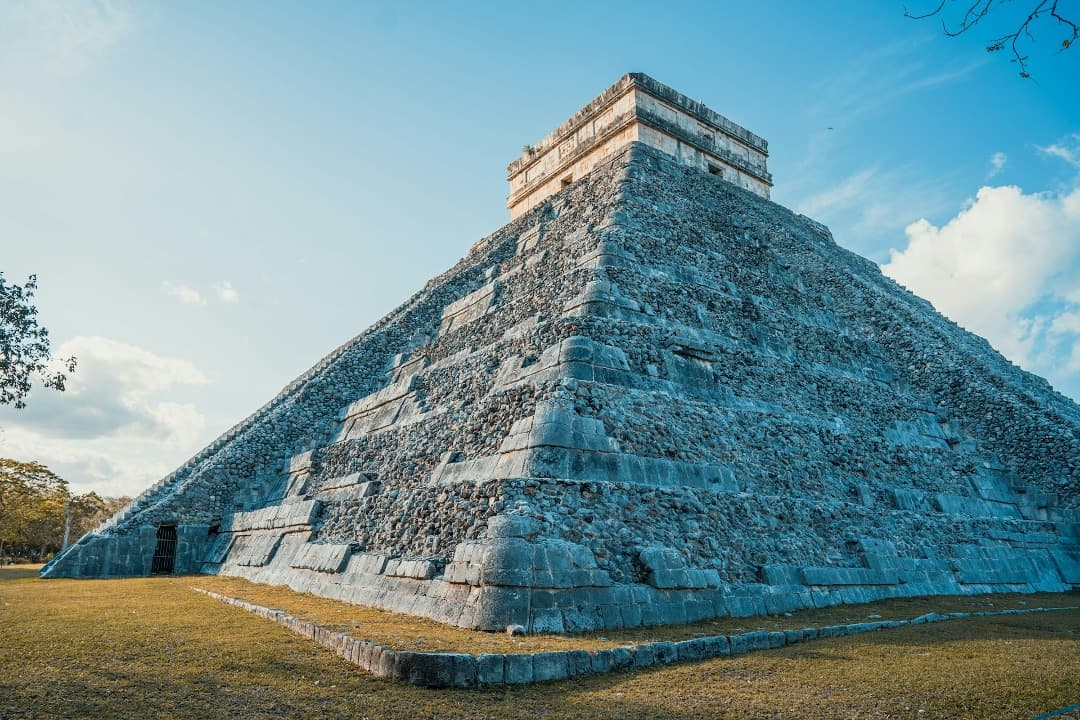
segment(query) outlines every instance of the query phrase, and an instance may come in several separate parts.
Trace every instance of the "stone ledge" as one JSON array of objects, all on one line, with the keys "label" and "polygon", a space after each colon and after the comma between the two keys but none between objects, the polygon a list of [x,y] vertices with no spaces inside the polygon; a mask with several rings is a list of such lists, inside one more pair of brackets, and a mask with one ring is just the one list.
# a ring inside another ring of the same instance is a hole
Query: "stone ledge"
[{"label": "stone ledge", "polygon": [[637,669],[683,661],[708,659],[779,647],[821,639],[965,618],[1013,615],[1080,609],[1080,606],[1014,609],[995,611],[941,613],[929,612],[912,619],[854,623],[797,630],[772,631],[758,630],[730,636],[722,635],[695,638],[676,642],[661,641],[594,651],[575,650],[514,654],[484,654],[476,656],[466,653],[397,651],[298,619],[284,612],[199,588],[191,588],[197,592],[268,619],[331,650],[344,659],[379,677],[403,680],[418,686],[468,688],[561,680],[582,675],[601,674],[614,670]]}]

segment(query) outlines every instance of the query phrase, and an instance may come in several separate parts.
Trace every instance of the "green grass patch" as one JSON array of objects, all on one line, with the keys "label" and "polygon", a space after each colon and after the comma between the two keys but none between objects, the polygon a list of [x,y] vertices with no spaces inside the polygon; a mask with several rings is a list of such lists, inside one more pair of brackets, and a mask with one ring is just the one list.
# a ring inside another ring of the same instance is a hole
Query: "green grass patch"
[{"label": "green grass patch", "polygon": [[[706,718],[1028,718],[1077,702],[1080,697],[1080,611],[969,619],[820,641],[736,657],[510,689],[472,690],[430,690],[374,678],[283,628],[190,590],[196,584],[228,595],[224,578],[190,577],[39,581],[32,567],[0,568],[0,718],[261,718],[284,717],[355,718]],[[1072,596],[1022,596],[1028,605],[1077,604]],[[883,610],[884,604],[845,609],[852,621]],[[942,611],[964,610],[940,597],[922,607]],[[735,620],[744,628],[768,627],[777,618]],[[1018,606],[994,595],[995,609]],[[816,624],[800,613],[798,625]],[[675,636],[670,627],[654,639]],[[899,606],[902,617],[917,614]]]}]

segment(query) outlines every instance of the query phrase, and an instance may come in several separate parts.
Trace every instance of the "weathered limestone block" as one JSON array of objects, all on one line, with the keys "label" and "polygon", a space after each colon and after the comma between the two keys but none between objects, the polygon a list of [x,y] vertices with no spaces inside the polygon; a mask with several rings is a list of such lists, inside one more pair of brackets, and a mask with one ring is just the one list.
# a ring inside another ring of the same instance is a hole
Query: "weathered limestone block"
[{"label": "weathered limestone block", "polygon": [[267,565],[276,551],[283,536],[280,532],[266,532],[257,534],[237,536],[228,557],[230,563],[241,566],[257,567]]},{"label": "weathered limestone block", "polygon": [[438,560],[419,558],[390,559],[385,566],[384,572],[387,576],[394,577],[410,578],[422,580],[430,580],[436,576],[440,568]]},{"label": "weathered limestone block", "polygon": [[204,562],[210,564],[219,564],[224,561],[235,540],[236,536],[231,533],[225,533],[217,535],[205,556]]},{"label": "weathered limestone block", "polygon": [[493,538],[527,538],[537,535],[540,531],[540,525],[536,519],[528,516],[516,515],[503,515],[493,517],[488,519],[488,537]]},{"label": "weathered limestone block", "polygon": [[439,335],[445,335],[460,328],[465,325],[478,319],[491,310],[495,302],[496,296],[499,290],[500,284],[496,281],[487,284],[475,291],[447,305],[443,311],[439,331]]},{"label": "weathered limestone block", "polygon": [[326,573],[338,573],[342,571],[348,562],[351,551],[350,545],[320,544],[309,544],[301,550],[299,554],[292,559],[291,566],[295,568],[308,569]]},{"label": "weathered limestone block", "polygon": [[1011,502],[1006,503],[986,500],[978,497],[961,496],[945,493],[940,493],[935,496],[935,500],[943,512],[950,514],[966,514],[976,516],[983,516],[1013,518],[1019,519],[1021,515],[1015,503]]},{"label": "weathered limestone block", "polygon": [[414,685],[437,688],[454,687],[471,687],[477,683],[477,663],[471,655],[459,653],[398,653],[400,668],[395,667],[395,675]]},{"label": "weathered limestone block", "polygon": [[713,569],[705,570],[687,567],[685,559],[679,552],[671,548],[653,546],[642,549],[638,554],[639,561],[646,570],[646,582],[657,589],[673,589],[680,588],[701,589],[720,586],[719,574]]},{"label": "weathered limestone block", "polygon": [[476,674],[477,683],[482,686],[497,685],[503,684],[507,682],[505,674],[506,656],[501,654],[482,654],[477,657],[476,661],[477,665]]},{"label": "weathered limestone block", "polygon": [[504,656],[504,682],[507,684],[523,684],[533,682],[534,677],[533,672],[533,656],[526,654],[509,654]]},{"label": "weathered limestone block", "polygon": [[1050,551],[1054,562],[1057,567],[1064,582],[1073,585],[1080,585],[1080,551],[1071,552],[1067,550],[1058,549],[1054,549]]},{"label": "weathered limestone block", "polygon": [[240,532],[254,530],[264,530],[302,526],[310,526],[314,521],[321,506],[318,500],[301,500],[290,502],[282,502],[281,504],[246,512],[239,512],[223,517],[219,527],[220,531]]},{"label": "weathered limestone block", "polygon": [[896,585],[900,579],[894,571],[857,568],[806,567],[800,571],[805,585],[825,586],[846,585]]}]

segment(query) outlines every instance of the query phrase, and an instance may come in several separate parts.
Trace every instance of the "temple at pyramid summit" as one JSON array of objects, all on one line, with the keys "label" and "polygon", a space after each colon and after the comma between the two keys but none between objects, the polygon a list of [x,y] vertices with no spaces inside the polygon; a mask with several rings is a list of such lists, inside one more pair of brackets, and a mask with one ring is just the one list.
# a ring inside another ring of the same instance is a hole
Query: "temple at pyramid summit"
[{"label": "temple at pyramid summit", "polygon": [[197,572],[237,576],[485,631],[521,624],[531,632],[570,632],[685,622],[909,596],[1070,590],[1080,586],[1080,407],[882,274],[876,264],[838,246],[826,226],[771,202],[766,140],[644,74],[628,74],[509,165],[511,222],[475,244],[464,258],[377,323],[349,341],[41,570],[44,577],[96,577]]},{"label": "temple at pyramid summit", "polygon": [[766,141],[706,107],[643,74],[628,74],[537,144],[527,146],[523,155],[508,167],[510,219],[515,219],[592,170],[607,158],[633,142],[641,142],[662,151],[676,162],[708,172],[767,198],[772,184],[766,165],[768,153]]}]

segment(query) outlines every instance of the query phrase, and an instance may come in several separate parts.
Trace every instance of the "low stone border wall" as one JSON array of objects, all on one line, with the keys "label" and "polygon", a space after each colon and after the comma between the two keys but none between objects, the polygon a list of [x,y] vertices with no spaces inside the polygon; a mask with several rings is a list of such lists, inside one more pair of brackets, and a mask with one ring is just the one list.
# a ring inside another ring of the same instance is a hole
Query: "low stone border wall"
[{"label": "low stone border wall", "polygon": [[663,641],[592,651],[576,650],[515,654],[484,654],[476,656],[465,653],[396,651],[294,617],[284,612],[198,588],[192,588],[197,592],[248,611],[278,624],[333,651],[346,660],[377,676],[402,680],[419,686],[463,688],[560,680],[585,675],[741,654],[755,650],[776,648],[823,638],[836,637],[963,618],[1012,615],[1080,609],[1080,606],[939,614],[931,612],[912,619],[867,622],[779,631],[759,630],[740,634],[703,637],[675,642]]}]

